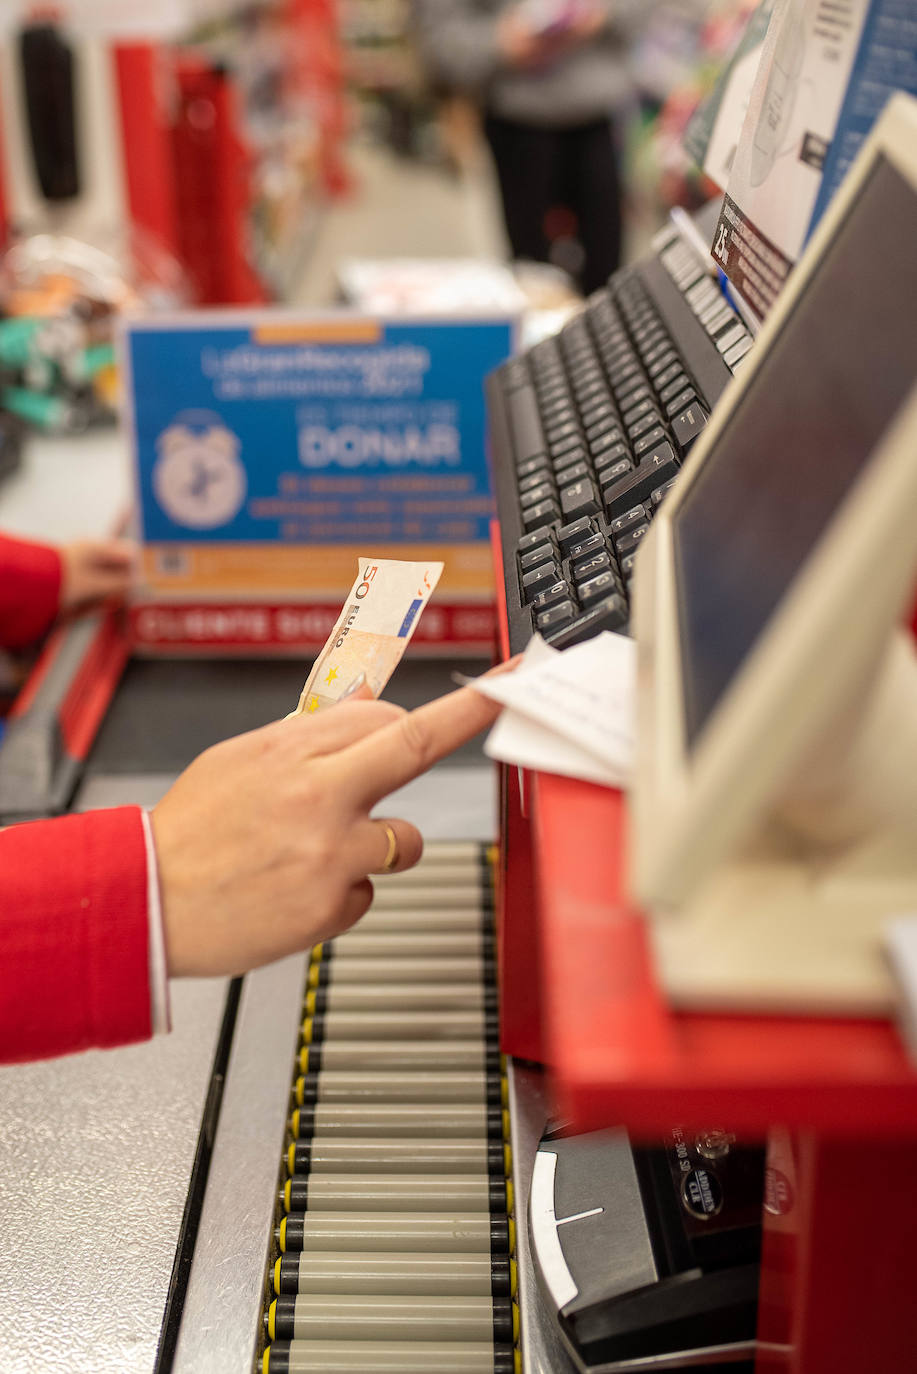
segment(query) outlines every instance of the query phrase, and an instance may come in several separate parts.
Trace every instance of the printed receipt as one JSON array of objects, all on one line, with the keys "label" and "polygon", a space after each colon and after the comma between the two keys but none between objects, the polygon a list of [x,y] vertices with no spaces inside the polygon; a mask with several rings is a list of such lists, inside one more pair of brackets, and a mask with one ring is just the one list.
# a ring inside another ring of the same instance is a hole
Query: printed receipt
[{"label": "printed receipt", "polygon": [[633,639],[605,632],[591,640],[561,652],[551,648],[538,635],[531,641],[517,669],[512,673],[474,680],[468,684],[506,707],[483,746],[489,757],[523,767],[577,777],[615,787],[628,787],[632,775],[635,744],[635,696],[636,648]]}]

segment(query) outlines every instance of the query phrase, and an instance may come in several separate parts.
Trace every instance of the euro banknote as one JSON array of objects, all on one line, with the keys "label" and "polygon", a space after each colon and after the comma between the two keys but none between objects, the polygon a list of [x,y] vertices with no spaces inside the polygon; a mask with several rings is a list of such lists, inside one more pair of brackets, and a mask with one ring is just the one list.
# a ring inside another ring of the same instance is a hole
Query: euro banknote
[{"label": "euro banknote", "polygon": [[357,577],[347,597],[339,619],[312,667],[293,715],[316,712],[334,704],[362,673],[374,698],[379,696],[401,658],[443,570],[443,562],[429,563],[367,558],[359,558]]}]

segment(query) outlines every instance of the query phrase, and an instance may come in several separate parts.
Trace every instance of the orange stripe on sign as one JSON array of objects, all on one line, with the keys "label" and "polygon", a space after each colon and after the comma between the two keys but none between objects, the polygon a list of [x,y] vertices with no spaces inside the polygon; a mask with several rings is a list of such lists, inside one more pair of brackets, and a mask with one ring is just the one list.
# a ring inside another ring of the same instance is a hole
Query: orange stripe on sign
[{"label": "orange stripe on sign", "polygon": [[376,343],[382,338],[382,326],[378,321],[369,319],[349,320],[333,320],[315,321],[305,323],[279,322],[257,326],[252,332],[252,338],[255,343],[277,345],[307,343]]}]

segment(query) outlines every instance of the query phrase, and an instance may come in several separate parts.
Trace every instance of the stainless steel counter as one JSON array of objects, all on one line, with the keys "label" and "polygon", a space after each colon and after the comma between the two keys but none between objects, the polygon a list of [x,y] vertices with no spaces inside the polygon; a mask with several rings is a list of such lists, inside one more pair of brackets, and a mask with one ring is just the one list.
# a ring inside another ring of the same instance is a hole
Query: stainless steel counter
[{"label": "stainless steel counter", "polygon": [[0,1069],[0,1366],[6,1374],[150,1374],[154,1361],[228,982],[221,980],[189,980],[172,986],[173,1033],[137,1046]]}]

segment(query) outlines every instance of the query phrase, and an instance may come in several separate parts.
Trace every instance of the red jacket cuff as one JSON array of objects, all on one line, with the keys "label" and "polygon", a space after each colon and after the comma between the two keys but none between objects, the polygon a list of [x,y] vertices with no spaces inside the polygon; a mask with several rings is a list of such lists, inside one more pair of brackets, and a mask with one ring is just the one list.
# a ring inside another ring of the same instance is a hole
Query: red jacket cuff
[{"label": "red jacket cuff", "polygon": [[94,1047],[107,1047],[147,1038],[151,1035],[146,854],[139,807],[126,807],[13,826],[0,834],[0,1030],[0,1060],[13,1061],[36,1059]]},{"label": "red jacket cuff", "polygon": [[61,591],[62,573],[61,555],[57,549],[50,546],[0,535],[0,647],[17,648],[39,640],[50,627],[58,612]]}]

